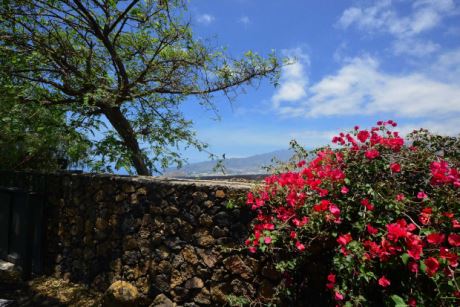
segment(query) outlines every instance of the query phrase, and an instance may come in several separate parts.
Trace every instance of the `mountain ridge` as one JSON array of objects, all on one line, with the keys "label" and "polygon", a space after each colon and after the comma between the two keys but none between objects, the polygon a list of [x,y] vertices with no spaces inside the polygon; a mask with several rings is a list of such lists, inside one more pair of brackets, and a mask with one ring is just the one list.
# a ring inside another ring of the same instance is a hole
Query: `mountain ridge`
[{"label": "mountain ridge", "polygon": [[[263,166],[271,165],[273,157],[284,162],[289,160],[293,153],[292,149],[283,149],[266,153],[258,154],[246,157],[238,158],[229,158],[223,160],[224,171],[225,171],[224,175],[240,175],[263,174],[268,173],[263,168]],[[195,176],[208,176],[223,175],[221,171],[214,171],[213,169],[216,165],[217,161],[204,161],[202,162],[192,163],[185,165],[181,168],[170,168],[166,169],[164,175],[169,177],[188,176],[192,177]]]}]

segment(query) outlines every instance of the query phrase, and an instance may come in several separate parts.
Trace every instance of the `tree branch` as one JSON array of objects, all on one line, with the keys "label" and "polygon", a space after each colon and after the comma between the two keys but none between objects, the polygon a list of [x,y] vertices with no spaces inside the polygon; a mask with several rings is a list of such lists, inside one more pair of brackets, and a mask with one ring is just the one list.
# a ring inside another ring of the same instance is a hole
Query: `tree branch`
[{"label": "tree branch", "polygon": [[129,12],[139,1],[140,0],[133,0],[122,13],[113,23],[108,29],[105,34],[106,35],[107,35],[113,31],[113,30],[117,25]]}]

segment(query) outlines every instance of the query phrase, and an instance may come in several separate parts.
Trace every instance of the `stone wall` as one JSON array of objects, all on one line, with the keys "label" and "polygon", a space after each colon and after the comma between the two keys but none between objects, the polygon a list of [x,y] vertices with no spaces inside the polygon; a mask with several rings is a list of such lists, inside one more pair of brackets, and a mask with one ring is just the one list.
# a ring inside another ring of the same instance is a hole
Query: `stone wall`
[{"label": "stone wall", "polygon": [[170,299],[180,305],[192,306],[199,305],[224,305],[229,295],[262,299],[270,296],[272,285],[278,276],[258,259],[252,258],[239,248],[246,237],[251,217],[250,212],[240,208],[231,208],[231,202],[243,196],[250,188],[249,184],[208,181],[164,180],[141,177],[63,173],[50,174],[0,172],[0,185],[18,187],[43,193],[46,198],[46,222],[45,263],[46,273],[74,281],[83,282],[103,292],[116,281],[125,281],[136,287],[140,294],[141,300],[139,304],[150,304],[154,299],[158,302]]}]

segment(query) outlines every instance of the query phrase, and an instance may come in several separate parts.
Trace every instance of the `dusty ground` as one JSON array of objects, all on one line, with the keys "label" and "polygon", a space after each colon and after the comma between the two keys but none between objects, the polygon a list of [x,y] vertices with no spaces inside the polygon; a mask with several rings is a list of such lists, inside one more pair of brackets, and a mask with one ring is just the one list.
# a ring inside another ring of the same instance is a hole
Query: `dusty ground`
[{"label": "dusty ground", "polygon": [[15,300],[18,306],[73,306],[77,307],[96,306],[100,306],[100,302],[102,294],[88,289],[86,286],[72,283],[64,280],[51,277],[38,277],[20,286],[11,286],[0,284],[0,299],[6,299]]}]

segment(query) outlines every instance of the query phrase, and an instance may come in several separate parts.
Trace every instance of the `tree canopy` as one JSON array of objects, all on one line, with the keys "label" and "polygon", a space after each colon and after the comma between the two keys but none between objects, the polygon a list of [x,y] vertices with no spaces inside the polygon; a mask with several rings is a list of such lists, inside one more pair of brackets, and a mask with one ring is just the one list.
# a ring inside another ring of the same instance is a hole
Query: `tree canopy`
[{"label": "tree canopy", "polygon": [[16,97],[21,104],[31,105],[36,104],[66,111],[68,125],[79,131],[91,131],[93,135],[91,147],[94,155],[100,159],[100,165],[114,163],[117,167],[134,168],[138,174],[147,175],[171,163],[182,163],[177,149],[182,145],[205,149],[206,145],[198,140],[192,128],[192,122],[186,119],[180,108],[180,103],[189,96],[196,96],[204,107],[214,108],[211,98],[215,92],[221,92],[230,97],[239,92],[239,88],[266,77],[277,78],[280,64],[275,55],[265,58],[249,51],[239,59],[233,59],[220,48],[211,48],[206,42],[194,38],[190,25],[186,18],[186,4],[180,0],[134,0],[126,1],[104,0],[4,0],[0,10],[0,53],[7,54],[11,61],[1,61],[1,68],[11,79],[13,84],[26,83],[27,87],[16,87]]},{"label": "tree canopy", "polygon": [[[54,170],[90,162],[87,158],[91,144],[85,134],[68,125],[67,121],[66,110],[60,106],[49,107],[33,103],[21,103],[21,98],[17,93],[30,91],[29,82],[15,82],[7,72],[0,69],[0,169],[29,170],[33,169],[46,170]],[[18,70],[19,66],[26,67],[26,63],[18,61],[3,49],[0,49],[0,65],[2,66],[13,61]]]}]

